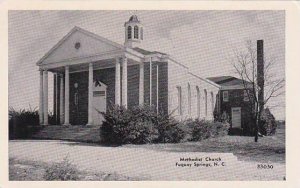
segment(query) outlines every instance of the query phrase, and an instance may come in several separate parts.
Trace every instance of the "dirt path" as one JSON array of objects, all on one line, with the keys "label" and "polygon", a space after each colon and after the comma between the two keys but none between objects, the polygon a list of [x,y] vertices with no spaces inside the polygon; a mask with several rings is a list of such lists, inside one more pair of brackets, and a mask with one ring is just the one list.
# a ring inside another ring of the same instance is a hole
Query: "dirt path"
[{"label": "dirt path", "polygon": [[[106,147],[95,145],[84,145],[74,142],[52,141],[9,141],[9,157],[22,160],[40,161],[49,163],[61,161],[64,157],[69,156],[69,159],[81,170],[108,172],[122,174],[131,177],[141,177],[148,180],[282,180],[285,175],[285,165],[278,163],[271,163],[273,169],[258,169],[257,166],[261,163],[253,162],[238,161],[236,157],[230,153],[211,153],[189,152],[180,153],[176,152],[156,151],[150,149],[122,147]],[[194,167],[194,161],[180,161],[180,158],[197,158],[198,167]],[[210,158],[216,161],[205,161]]]}]

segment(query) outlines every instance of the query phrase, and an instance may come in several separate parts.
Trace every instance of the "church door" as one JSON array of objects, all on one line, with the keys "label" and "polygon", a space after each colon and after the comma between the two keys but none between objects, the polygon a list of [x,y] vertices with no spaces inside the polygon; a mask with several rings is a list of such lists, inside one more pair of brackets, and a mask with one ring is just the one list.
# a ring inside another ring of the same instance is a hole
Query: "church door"
[{"label": "church door", "polygon": [[95,81],[93,87],[94,85],[93,92],[93,124],[96,125],[101,125],[103,120],[103,115],[98,112],[106,112],[106,102],[107,86],[101,82],[99,81]]}]

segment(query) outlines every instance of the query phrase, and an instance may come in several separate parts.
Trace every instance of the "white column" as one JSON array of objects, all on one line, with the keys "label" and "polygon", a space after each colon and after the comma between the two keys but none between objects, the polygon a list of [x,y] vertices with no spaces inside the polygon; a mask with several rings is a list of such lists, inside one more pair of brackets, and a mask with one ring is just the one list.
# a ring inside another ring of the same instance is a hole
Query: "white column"
[{"label": "white column", "polygon": [[159,90],[158,92],[159,86],[159,77],[158,72],[159,74],[158,63],[156,66],[156,109],[158,113],[159,105],[158,107],[159,103]]},{"label": "white column", "polygon": [[120,74],[120,58],[116,58],[115,73],[115,103],[116,105],[120,105],[121,101],[120,99],[122,98],[120,98],[121,94],[120,96],[121,90]]},{"label": "white column", "polygon": [[88,124],[86,125],[93,125],[93,119],[92,115],[93,111],[93,64],[91,63],[89,63],[89,77],[88,82],[89,80],[88,93]]},{"label": "white column", "polygon": [[58,99],[57,101],[58,97],[58,75],[57,73],[53,73],[53,78],[54,82],[53,89],[54,90],[53,95],[53,113],[55,120],[56,125],[58,121],[58,113],[57,115],[58,109]]},{"label": "white column", "polygon": [[40,85],[39,100],[39,119],[40,125],[43,125],[43,109],[44,111],[43,106],[43,70],[39,70],[40,72]]},{"label": "white column", "polygon": [[144,103],[144,64],[142,61],[139,66],[140,67],[139,72],[139,104],[141,107]]},{"label": "white column", "polygon": [[122,105],[125,107],[127,107],[127,94],[128,90],[127,85],[128,81],[127,76],[127,59],[128,58],[124,57],[121,59],[123,60],[122,65]]},{"label": "white column", "polygon": [[65,118],[64,125],[68,126],[69,124],[70,126],[69,119],[69,66],[66,66],[65,69]]},{"label": "white column", "polygon": [[64,111],[63,107],[64,97],[64,92],[63,94],[64,88],[64,79],[62,74],[60,77],[60,108],[59,106],[60,110],[60,124],[63,124],[64,120],[64,114],[63,109]]},{"label": "white column", "polygon": [[150,81],[150,85],[149,83],[150,87],[149,85],[150,89],[149,87],[150,91],[149,89],[150,99],[150,107],[152,104],[152,59],[150,56],[150,63],[149,67],[150,71],[150,79],[149,77]]},{"label": "white column", "polygon": [[44,116],[44,120],[43,125],[48,125],[48,72],[49,71],[45,70],[43,72],[43,104],[44,110],[43,112]]}]

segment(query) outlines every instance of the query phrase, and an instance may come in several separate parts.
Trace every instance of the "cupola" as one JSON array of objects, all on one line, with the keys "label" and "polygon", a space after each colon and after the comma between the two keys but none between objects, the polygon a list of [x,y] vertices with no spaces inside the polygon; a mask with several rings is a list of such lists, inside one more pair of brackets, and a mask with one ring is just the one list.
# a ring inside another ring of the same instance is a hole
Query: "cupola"
[{"label": "cupola", "polygon": [[132,15],[127,22],[126,21],[124,25],[125,27],[125,46],[128,47],[132,48],[139,47],[143,39],[143,26],[140,21],[136,15]]}]

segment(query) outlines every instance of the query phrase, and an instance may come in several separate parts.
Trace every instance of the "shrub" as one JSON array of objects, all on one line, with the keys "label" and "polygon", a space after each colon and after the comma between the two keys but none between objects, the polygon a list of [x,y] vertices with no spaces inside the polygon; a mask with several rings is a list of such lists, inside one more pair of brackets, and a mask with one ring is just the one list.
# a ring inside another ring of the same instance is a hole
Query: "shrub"
[{"label": "shrub", "polygon": [[134,144],[157,143],[177,143],[183,141],[197,141],[215,136],[224,135],[228,133],[229,124],[225,123],[215,122],[195,119],[197,120],[188,119],[188,120],[181,122],[177,121],[168,114],[165,114],[161,112],[157,113],[155,108],[147,106],[141,107],[135,107],[131,109],[127,109],[121,106],[111,106],[106,113],[100,112],[104,117],[105,120],[100,128],[100,137],[102,143],[111,144]]},{"label": "shrub", "polygon": [[130,137],[131,142],[130,143],[138,144],[151,143],[157,141],[159,136],[159,133],[157,128],[156,125],[158,121],[158,117],[156,112],[154,108],[149,106],[145,106],[143,107],[137,106],[129,110],[131,117],[129,126],[131,134],[130,132],[131,139]]},{"label": "shrub", "polygon": [[79,178],[79,173],[75,165],[71,164],[71,163],[68,158],[69,157],[65,157],[62,162],[56,163],[55,163],[49,167],[47,167],[44,175],[44,179],[48,181],[63,181],[78,180]]},{"label": "shrub", "polygon": [[12,108],[9,109],[9,137],[10,139],[17,138],[27,138],[31,136],[34,132],[38,131],[39,128],[37,127],[39,124],[39,116],[38,112],[35,107],[33,110],[31,107],[28,109],[22,109],[18,111]]},{"label": "shrub", "polygon": [[261,134],[269,136],[270,135],[274,135],[276,131],[277,125],[276,121],[274,116],[269,109],[270,108],[265,108],[267,109],[264,109],[261,116],[261,120],[260,129],[259,129]]},{"label": "shrub", "polygon": [[100,128],[100,135],[102,143],[115,144],[141,144],[159,142],[179,142],[183,137],[183,132],[178,126],[178,122],[173,119],[168,115],[161,113],[156,112],[155,108],[149,106],[139,107],[134,107],[131,109],[127,109],[121,106],[111,106],[106,113],[100,112],[104,117],[103,125]]},{"label": "shrub", "polygon": [[127,139],[129,131],[129,125],[131,117],[129,116],[131,115],[128,110],[121,106],[113,106],[108,109],[106,113],[100,112],[104,117],[105,120],[100,128],[100,136],[102,143],[119,144],[126,143],[128,139]]},{"label": "shrub", "polygon": [[230,127],[228,123],[214,122],[212,121],[202,120],[197,119],[193,122],[192,139],[190,140],[195,141],[199,141],[205,139],[212,138],[210,137],[224,136],[228,134],[229,127]]},{"label": "shrub", "polygon": [[183,128],[183,124],[179,122],[172,118],[164,116],[164,117],[158,119],[165,119],[162,121],[158,121],[157,126],[156,124],[159,134],[159,136],[157,142],[164,143],[177,143],[181,141],[185,136],[185,132]]},{"label": "shrub", "polygon": [[[29,107],[28,109],[21,109],[18,111],[11,107],[10,106],[9,113],[9,139],[22,139],[31,138],[32,134],[33,134],[40,130],[41,128],[39,125],[39,113],[37,109],[38,108],[33,108]],[[54,124],[55,120],[53,113],[50,112],[48,115],[48,120],[49,124]]]}]

